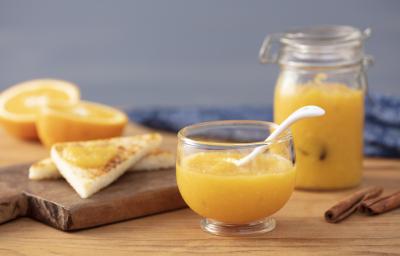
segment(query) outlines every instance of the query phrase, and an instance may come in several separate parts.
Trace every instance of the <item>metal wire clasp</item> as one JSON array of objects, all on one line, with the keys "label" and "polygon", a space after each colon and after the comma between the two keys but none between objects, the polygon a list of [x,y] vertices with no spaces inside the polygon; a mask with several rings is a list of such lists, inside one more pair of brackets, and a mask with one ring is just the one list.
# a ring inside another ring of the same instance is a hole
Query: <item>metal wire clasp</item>
[{"label": "metal wire clasp", "polygon": [[[362,62],[363,68],[366,69],[374,64],[374,58],[370,55],[364,55]],[[368,39],[371,35],[372,32],[371,28],[367,28],[362,31],[362,39],[364,40]]]},{"label": "metal wire clasp", "polygon": [[261,46],[259,53],[259,59],[262,64],[273,63],[277,63],[278,59],[278,53],[272,53],[272,47],[274,43],[280,43],[281,34],[271,34],[265,38]]}]

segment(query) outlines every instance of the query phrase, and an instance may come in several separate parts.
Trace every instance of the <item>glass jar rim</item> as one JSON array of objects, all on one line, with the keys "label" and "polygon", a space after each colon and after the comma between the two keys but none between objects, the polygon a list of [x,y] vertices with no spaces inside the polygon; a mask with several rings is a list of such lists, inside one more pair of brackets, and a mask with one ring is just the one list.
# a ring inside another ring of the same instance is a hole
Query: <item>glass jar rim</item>
[{"label": "glass jar rim", "polygon": [[178,131],[178,139],[182,141],[188,145],[200,147],[215,147],[223,149],[246,148],[278,144],[286,142],[292,140],[292,135],[289,129],[282,134],[278,139],[272,142],[259,141],[251,142],[225,142],[207,141],[190,138],[184,134],[189,130],[201,128],[209,126],[210,127],[216,127],[224,125],[244,124],[245,125],[263,125],[266,127],[271,127],[275,128],[279,125],[272,122],[256,120],[220,120],[216,121],[211,121],[203,122],[187,126]]},{"label": "glass jar rim", "polygon": [[354,44],[355,43],[360,44],[365,38],[364,34],[360,29],[353,27],[349,26],[331,25],[325,25],[321,26],[317,26],[296,28],[286,31],[282,36],[280,41],[284,44],[289,45],[296,47],[327,47],[329,46]]},{"label": "glass jar rim", "polygon": [[321,25],[323,26],[300,27],[292,29],[282,33],[270,34],[264,39],[259,52],[259,58],[261,63],[277,63],[281,65],[289,65],[295,67],[336,67],[356,65],[368,66],[371,62],[372,58],[364,53],[364,41],[371,35],[371,30],[368,28],[363,31],[355,27],[338,25]]}]

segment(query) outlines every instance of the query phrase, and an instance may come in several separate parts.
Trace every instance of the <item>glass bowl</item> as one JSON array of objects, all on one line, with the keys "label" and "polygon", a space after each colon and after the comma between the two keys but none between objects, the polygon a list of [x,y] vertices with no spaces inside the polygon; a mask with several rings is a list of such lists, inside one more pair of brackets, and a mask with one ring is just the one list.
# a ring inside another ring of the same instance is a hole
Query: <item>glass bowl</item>
[{"label": "glass bowl", "polygon": [[[217,235],[235,236],[260,234],[273,230],[275,226],[275,220],[269,217],[285,205],[294,190],[295,182],[295,171],[293,165],[293,150],[291,133],[287,132],[274,141],[266,144],[264,141],[277,126],[273,123],[261,121],[214,121],[194,125],[183,128],[178,134],[177,159],[176,169],[177,173],[177,182],[181,195],[189,207],[203,218],[201,222],[201,228],[210,233]],[[248,163],[242,166],[235,165],[232,159],[240,159],[257,147],[268,145],[266,150]]]}]

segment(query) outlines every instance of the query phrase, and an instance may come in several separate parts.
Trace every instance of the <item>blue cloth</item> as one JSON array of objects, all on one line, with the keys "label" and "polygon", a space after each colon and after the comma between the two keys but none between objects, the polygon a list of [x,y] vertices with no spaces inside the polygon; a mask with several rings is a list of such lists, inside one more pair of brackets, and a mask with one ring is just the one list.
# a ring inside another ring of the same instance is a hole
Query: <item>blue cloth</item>
[{"label": "blue cloth", "polygon": [[[176,132],[185,126],[201,122],[215,120],[243,119],[244,120],[273,120],[273,115],[272,106],[239,106],[235,107],[184,107],[180,108],[172,107],[166,108],[160,107],[128,110],[128,114],[131,119],[146,126],[167,131]],[[372,156],[400,158],[400,98],[375,94],[371,94],[366,100],[365,126],[364,137],[365,144],[364,153],[368,156]]]}]

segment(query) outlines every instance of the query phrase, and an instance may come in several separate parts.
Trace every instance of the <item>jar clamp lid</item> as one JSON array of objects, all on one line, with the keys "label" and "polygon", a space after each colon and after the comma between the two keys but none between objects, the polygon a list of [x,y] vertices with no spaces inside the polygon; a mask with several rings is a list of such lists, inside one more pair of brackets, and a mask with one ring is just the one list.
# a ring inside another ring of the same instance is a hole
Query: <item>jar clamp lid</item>
[{"label": "jar clamp lid", "polygon": [[[350,65],[361,64],[367,66],[372,63],[372,57],[365,55],[363,49],[364,40],[370,36],[371,30],[368,28],[363,31],[353,27],[347,26],[336,26],[331,25],[327,26],[321,26],[295,29],[279,34],[273,34],[266,37],[261,47],[259,54],[260,63],[278,63],[283,65],[287,65],[299,67],[313,67],[317,66],[322,67],[345,66]],[[279,48],[278,53],[272,53],[272,47],[274,43],[279,43]]]}]

